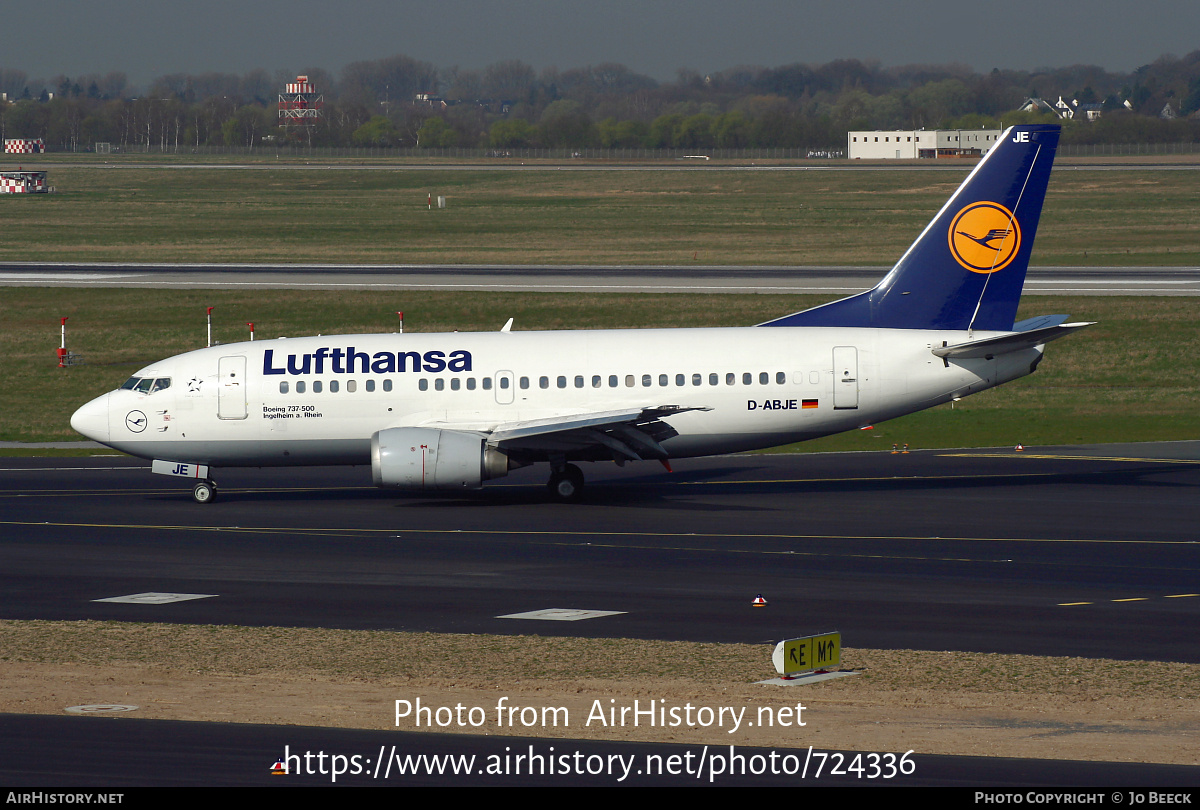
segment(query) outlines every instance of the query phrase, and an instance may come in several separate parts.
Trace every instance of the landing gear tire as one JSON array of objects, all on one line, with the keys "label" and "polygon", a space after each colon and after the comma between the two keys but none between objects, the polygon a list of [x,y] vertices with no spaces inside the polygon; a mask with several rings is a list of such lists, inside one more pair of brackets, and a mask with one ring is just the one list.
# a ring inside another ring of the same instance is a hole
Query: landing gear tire
[{"label": "landing gear tire", "polygon": [[562,470],[553,471],[547,486],[554,498],[561,501],[577,501],[581,495],[584,485],[584,475],[576,465],[568,464]]},{"label": "landing gear tire", "polygon": [[210,504],[216,499],[217,493],[216,485],[210,481],[200,481],[194,486],[193,493],[193,498],[196,503],[201,504]]}]

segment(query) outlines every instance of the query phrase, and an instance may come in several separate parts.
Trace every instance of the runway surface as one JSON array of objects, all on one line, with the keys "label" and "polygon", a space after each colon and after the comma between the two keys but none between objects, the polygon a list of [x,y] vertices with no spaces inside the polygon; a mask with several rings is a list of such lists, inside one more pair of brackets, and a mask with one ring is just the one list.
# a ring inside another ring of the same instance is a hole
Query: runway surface
[{"label": "runway surface", "polygon": [[[162,289],[244,288],[399,289],[518,291],[752,293],[801,293],[847,295],[871,288],[888,272],[886,267],[569,266],[349,265],[229,265],[71,264],[0,262],[0,286],[143,287]],[[1200,267],[1035,267],[1028,270],[1024,293],[1035,295],[1200,295]]]},{"label": "runway surface", "polygon": [[[590,485],[580,505],[548,502],[539,476],[526,469],[463,497],[399,496],[371,487],[367,469],[221,470],[219,502],[204,507],[192,503],[186,486],[149,473],[144,462],[116,459],[0,459],[0,617],[333,627],[756,642],[839,628],[846,646],[970,650],[1197,662],[1195,630],[1199,623],[1200,441],[1144,445],[852,454],[738,456],[677,462],[674,475],[653,466],[589,465]],[[22,742],[0,762],[0,781],[11,786],[330,784],[334,753],[367,764],[337,784],[707,784],[690,770],[660,776],[646,766],[653,756],[695,766],[735,753],[758,765],[810,763],[808,751],[466,736],[85,717],[0,715],[0,737]],[[886,781],[852,775],[804,777],[804,784],[946,785],[1033,789],[1039,786],[1195,786],[1198,767],[932,756],[916,753],[914,771]],[[421,772],[379,779],[376,761],[447,755],[474,757],[472,776]],[[521,754],[548,757],[554,752],[573,764],[555,774],[479,772]],[[500,618],[508,614],[550,608],[618,612],[577,622]],[[799,776],[768,771],[748,776],[717,775],[715,785],[797,784]],[[312,754],[307,775],[270,776],[271,763],[283,754]],[[162,604],[94,601],[149,592],[205,596]],[[619,755],[642,769],[621,783],[608,764]],[[758,592],[771,601],[766,610],[749,607]]]},{"label": "runway surface", "polygon": [[[533,634],[761,643],[837,628],[850,647],[973,651],[1200,662],[1194,629],[1200,624],[1200,442],[1030,450],[739,456],[676,462],[674,475],[655,465],[588,465],[589,487],[579,505],[548,502],[541,469],[523,470],[464,496],[422,497],[376,490],[368,469],[218,470],[219,502],[200,507],[176,480],[150,474],[145,462],[121,459],[7,459],[0,462],[0,617],[10,619],[83,619],[325,627],[497,634]],[[614,612],[598,618],[563,622],[501,616],[547,609]],[[95,600],[158,592],[206,595],[168,604],[101,602]],[[760,592],[771,604],[766,610],[749,609]]]}]

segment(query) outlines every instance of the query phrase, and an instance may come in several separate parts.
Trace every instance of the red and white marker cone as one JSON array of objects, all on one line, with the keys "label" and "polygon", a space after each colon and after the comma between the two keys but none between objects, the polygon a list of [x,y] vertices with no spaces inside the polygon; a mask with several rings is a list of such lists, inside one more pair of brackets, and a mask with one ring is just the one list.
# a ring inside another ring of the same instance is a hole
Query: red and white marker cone
[{"label": "red and white marker cone", "polygon": [[752,602],[752,607],[764,607],[768,604],[761,594],[758,594]]},{"label": "red and white marker cone", "polygon": [[1013,449],[1017,452],[1021,452],[1025,450],[1024,446],[1022,444],[1019,444]]}]

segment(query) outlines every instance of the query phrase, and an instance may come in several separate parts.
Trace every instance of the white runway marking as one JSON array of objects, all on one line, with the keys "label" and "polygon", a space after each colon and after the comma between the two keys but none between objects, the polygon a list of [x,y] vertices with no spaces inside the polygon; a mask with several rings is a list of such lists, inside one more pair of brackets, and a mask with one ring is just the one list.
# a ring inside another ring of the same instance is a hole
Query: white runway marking
[{"label": "white runway marking", "polygon": [[496,618],[541,620],[552,621],[576,621],[614,615],[622,615],[625,611],[609,611],[566,609],[544,609],[535,611],[497,616]]},{"label": "white runway marking", "polygon": [[159,605],[191,600],[215,597],[215,594],[195,594],[148,592],[146,593],[92,600],[94,602],[104,602],[138,604],[148,604]]}]

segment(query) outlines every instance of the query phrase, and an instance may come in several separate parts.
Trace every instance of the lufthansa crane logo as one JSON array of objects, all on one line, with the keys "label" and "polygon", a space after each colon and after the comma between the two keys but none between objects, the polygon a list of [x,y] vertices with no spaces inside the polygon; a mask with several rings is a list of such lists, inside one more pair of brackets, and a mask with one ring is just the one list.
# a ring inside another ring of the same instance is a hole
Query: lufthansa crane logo
[{"label": "lufthansa crane logo", "polygon": [[996,202],[982,201],[964,207],[954,218],[949,228],[948,239],[951,254],[960,265],[973,272],[987,274],[1001,270],[1008,266],[1019,250],[1021,242],[1020,228],[1011,211]]},{"label": "lufthansa crane logo", "polygon": [[146,415],[141,410],[135,410],[128,413],[125,419],[127,429],[134,433],[138,433],[142,432],[146,429],[148,422]]}]

